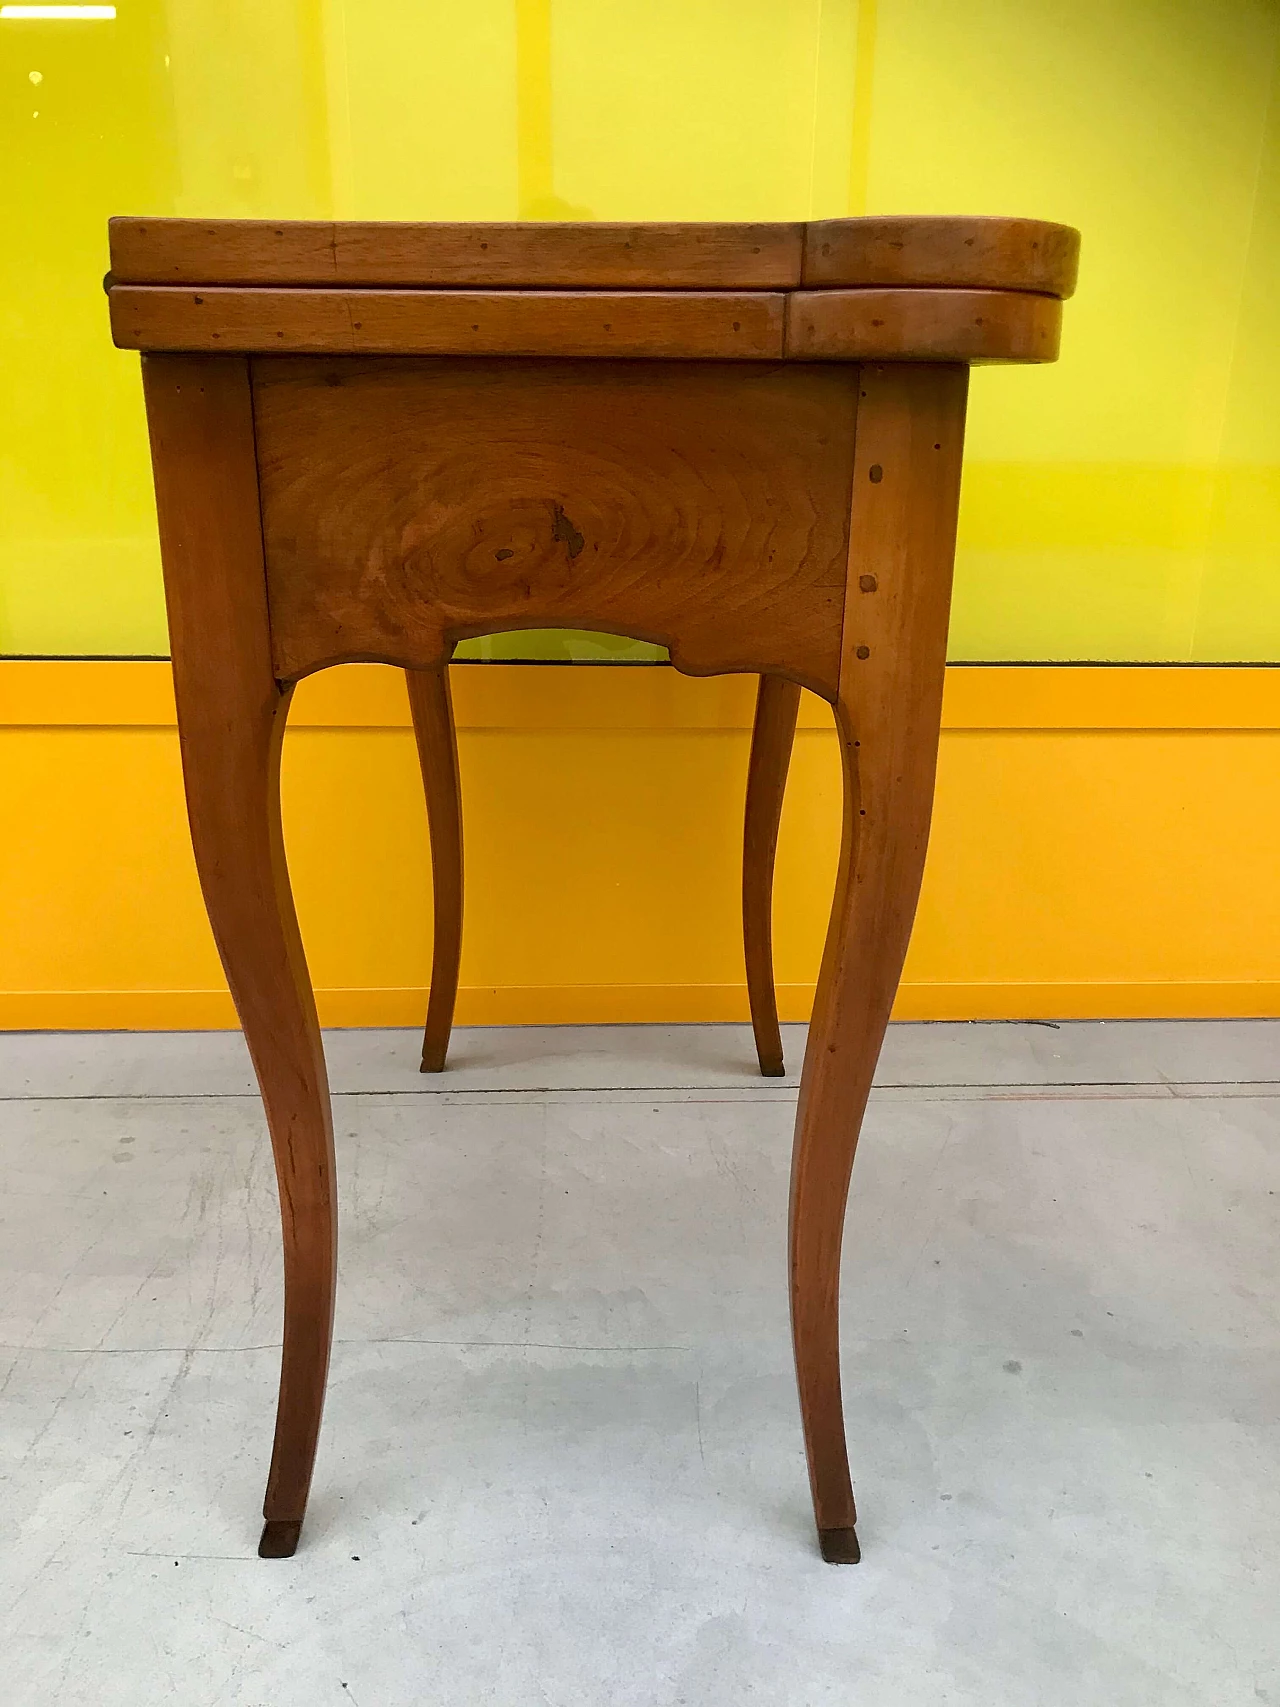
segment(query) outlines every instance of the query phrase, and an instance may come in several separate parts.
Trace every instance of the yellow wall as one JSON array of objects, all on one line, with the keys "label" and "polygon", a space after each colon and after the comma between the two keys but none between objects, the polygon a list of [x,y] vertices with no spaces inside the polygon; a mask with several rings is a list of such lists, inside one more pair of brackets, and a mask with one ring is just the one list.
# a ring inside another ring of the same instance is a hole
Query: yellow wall
[{"label": "yellow wall", "polygon": [[952,647],[953,658],[1280,659],[1280,338],[1273,293],[1280,266],[1280,8],[1271,0],[701,0],[226,0],[122,0],[115,24],[0,23],[0,230],[0,653],[163,653],[165,638],[136,360],[110,349],[100,281],[110,212],[401,217],[785,218],[868,210],[1028,213],[1078,223],[1085,235],[1081,290],[1068,312],[1062,361],[1055,369],[985,371],[974,384]]},{"label": "yellow wall", "polygon": [[[1280,1014],[1280,889],[1273,880],[1280,799],[1280,671],[1265,670],[976,668],[949,672],[934,836],[898,1013],[902,1018]],[[746,1016],[738,899],[741,809],[753,692],[750,679],[689,680],[663,669],[454,666],[466,815],[468,903],[459,1019],[474,1022],[727,1019]],[[6,777],[0,850],[0,1024],[13,1028],[227,1026],[233,1017],[199,899],[185,825],[171,693],[165,664],[0,664],[0,773]],[[402,677],[379,666],[351,666],[304,681],[295,700],[283,771],[287,842],[321,1016],[333,1024],[420,1023],[430,956],[429,854]],[[777,874],[776,963],[784,1016],[807,1013],[829,901],[838,834],[837,761],[827,708],[806,697],[783,821]]]}]

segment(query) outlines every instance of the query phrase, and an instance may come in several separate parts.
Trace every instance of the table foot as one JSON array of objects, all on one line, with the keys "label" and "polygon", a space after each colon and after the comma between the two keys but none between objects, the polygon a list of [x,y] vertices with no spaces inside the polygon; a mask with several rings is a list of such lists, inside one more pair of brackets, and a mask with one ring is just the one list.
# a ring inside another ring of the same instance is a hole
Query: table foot
[{"label": "table foot", "polygon": [[835,1564],[859,1563],[861,1557],[859,1544],[855,1528],[850,1527],[819,1530],[820,1551],[825,1562]]},{"label": "table foot", "polygon": [[445,1048],[434,1052],[430,1056],[424,1051],[419,1069],[421,1073],[442,1073],[445,1066],[445,1049],[447,1049],[447,1037],[445,1043]]},{"label": "table foot", "polygon": [[271,1559],[292,1557],[296,1551],[302,1526],[301,1521],[267,1520],[264,1525],[258,1548],[258,1557]]}]

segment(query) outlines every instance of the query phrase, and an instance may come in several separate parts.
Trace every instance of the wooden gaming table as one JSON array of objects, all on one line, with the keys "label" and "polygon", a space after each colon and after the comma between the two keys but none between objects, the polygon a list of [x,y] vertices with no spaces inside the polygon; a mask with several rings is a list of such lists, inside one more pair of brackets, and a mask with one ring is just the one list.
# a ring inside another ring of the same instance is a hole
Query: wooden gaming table
[{"label": "wooden gaming table", "polygon": [[859,1557],[839,1383],[838,1297],[841,1238],[853,1155],[917,903],[933,794],[969,365],[1053,360],[1079,248],[1075,231],[1026,219],[871,218],[793,224],[571,225],[334,224],[122,219],[111,222],[110,316],[116,344],[142,351],[189,822],[206,906],[259,1080],[274,1149],[284,1232],[285,1310],[282,1376],[260,1554],[289,1556],[297,1545],[311,1479],[330,1349],[335,1273],[334,1155],[324,1057],[284,859],[278,793],[280,748],[293,684],[329,664],[376,659],[439,681],[456,641],[524,626],[592,628],[661,643],[686,673],[748,672],[809,689],[831,702],[843,756],[845,805],[842,855],[799,1095],[791,1188],[790,1275],[794,1346],[814,1508],[823,1557],[837,1563]]}]

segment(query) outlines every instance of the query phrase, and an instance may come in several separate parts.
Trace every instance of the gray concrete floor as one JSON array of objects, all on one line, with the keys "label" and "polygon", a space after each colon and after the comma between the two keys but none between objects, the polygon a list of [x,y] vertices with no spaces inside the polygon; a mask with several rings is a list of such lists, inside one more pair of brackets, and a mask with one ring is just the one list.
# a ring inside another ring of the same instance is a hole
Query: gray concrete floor
[{"label": "gray concrete floor", "polygon": [[0,1041],[0,1698],[7,1707],[298,1706],[734,1704],[1235,1706],[1280,1698],[1280,1023],[893,1027],[855,1171],[844,1271],[847,1419],[861,1512],[862,1566],[826,1567],[814,1549],[790,1363],[784,1283],[785,1203],[794,1082],[756,1079],[746,1030],[730,1027],[477,1030],[460,1033],[443,1080],[417,1075],[415,1037],[405,1032],[330,1033],[343,1215],[337,1343],[311,1515],[297,1558],[268,1564],[254,1557],[276,1381],[280,1276],[270,1155],[240,1038],[224,1034],[11,1036]]}]

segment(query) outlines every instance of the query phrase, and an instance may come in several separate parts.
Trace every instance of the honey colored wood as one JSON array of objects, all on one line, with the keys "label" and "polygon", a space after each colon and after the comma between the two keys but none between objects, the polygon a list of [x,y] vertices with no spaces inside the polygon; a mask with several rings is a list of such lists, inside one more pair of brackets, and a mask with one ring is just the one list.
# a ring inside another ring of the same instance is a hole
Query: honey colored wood
[{"label": "honey colored wood", "polygon": [[832,290],[795,292],[790,296],[786,340],[788,357],[820,361],[915,360],[938,362],[1051,362],[1058,358],[1062,303],[1048,296],[1022,292],[947,289]]},{"label": "honey colored wood", "polygon": [[468,355],[777,360],[783,355],[785,295],[768,292],[630,292],[268,289],[264,288],[113,286],[108,295],[114,341],[121,348],[206,352]]},{"label": "honey colored wood", "polygon": [[291,897],[280,823],[279,762],[289,698],[272,673],[248,367],[244,359],[153,356],[144,369],[183,771],[193,846],[206,908],[259,1082],[275,1156],[284,1243],[285,1292],[284,1341],[275,1438],[264,1508],[263,1556],[292,1553],[307,1501],[322,1411],[332,1332],[336,1247],[336,1207],[330,1103],[314,1000]]},{"label": "honey colored wood", "polygon": [[433,899],[433,944],[431,978],[421,1060],[422,1072],[443,1072],[453,1020],[459,979],[464,901],[463,860],[463,828],[456,734],[451,701],[448,664],[433,670],[410,670],[406,672],[409,699],[426,800],[432,867]]},{"label": "honey colored wood", "polygon": [[1060,298],[1071,297],[1076,285],[1080,242],[1079,232],[1063,225],[1029,219],[993,217],[875,216],[814,221],[805,226],[802,282],[805,287],[928,286],[984,288],[1038,292]]},{"label": "honey colored wood", "polygon": [[[414,685],[416,728],[457,856],[457,920],[462,914],[456,767],[433,762],[452,725],[442,677],[457,639],[520,627],[579,626],[660,642],[689,674],[743,671],[765,676],[745,835],[757,994],[767,965],[768,882],[797,683],[834,704],[846,800],[840,867],[802,1078],[791,1176],[790,1291],[798,1383],[820,1551],[831,1562],[856,1561],[859,1547],[841,1404],[838,1309],[841,1242],[853,1157],[917,902],[932,806],[969,360],[1052,360],[1059,305],[1050,289],[1007,291],[1010,282],[1067,290],[1067,242],[1047,261],[1014,222],[907,221],[863,240],[864,267],[880,268],[904,246],[894,284],[752,293],[763,314],[787,313],[786,360],[667,359],[675,346],[692,355],[721,306],[710,291],[624,297],[639,361],[584,344],[584,329],[613,311],[613,298],[512,292],[492,313],[548,356],[419,356],[414,316],[454,313],[453,293],[322,290],[228,291],[228,298],[278,301],[271,336],[305,341],[333,296],[352,314],[395,295],[381,334],[396,344],[389,357],[260,354],[248,319],[225,335],[254,353],[150,356],[146,384],[188,806],[205,902],[259,1076],[276,1158],[285,1242],[285,1346],[262,1554],[283,1557],[296,1547],[313,1463],[331,1336],[334,1264],[333,1154],[323,1056],[284,863],[278,800],[279,748],[292,681],[327,664],[371,659],[426,673]],[[133,298],[162,299],[180,331],[209,289],[200,276],[180,288],[110,290],[118,332]],[[168,266],[195,265],[219,230],[164,233]],[[598,256],[583,229],[546,242]],[[809,257],[848,277],[851,249]],[[244,273],[248,250],[226,237],[225,266]],[[331,228],[334,266],[356,229]],[[437,1014],[428,1029],[442,1056],[448,1020]],[[456,958],[432,988],[451,1000]],[[379,238],[360,227],[370,267]],[[461,256],[478,228],[462,228],[455,238]]]},{"label": "honey colored wood", "polygon": [[784,675],[832,698],[837,686],[857,377],[851,367],[744,364],[262,360],[252,364],[275,671],[285,681],[348,657],[412,668],[439,668],[462,637],[523,628],[565,626],[628,634],[669,646],[675,665],[694,675],[740,670]]},{"label": "honey colored wood", "polygon": [[439,223],[288,222],[117,218],[110,221],[110,262],[113,277],[123,283],[400,286],[570,287],[616,289],[777,289],[800,283],[804,226],[794,223],[716,223],[626,224],[601,222]]},{"label": "honey colored wood", "polygon": [[965,367],[896,364],[863,369],[853,481],[849,592],[843,627],[841,678],[834,708],[844,771],[844,824],[836,890],[818,983],[798,1106],[791,1186],[790,1264],[793,1337],[813,1500],[825,1558],[856,1558],[856,1518],[843,1420],[839,1344],[839,1277],[845,1210],[855,1148],[909,938],[922,876],[933,796],[960,477],[967,376]]},{"label": "honey colored wood", "polygon": [[775,676],[760,677],[749,763],[744,825],[742,905],[747,988],[754,1036],[761,1074],[782,1077],[785,1069],[777,1010],[772,945],[772,904],[776,847],[788,770],[798,715],[801,689],[795,684]]}]

